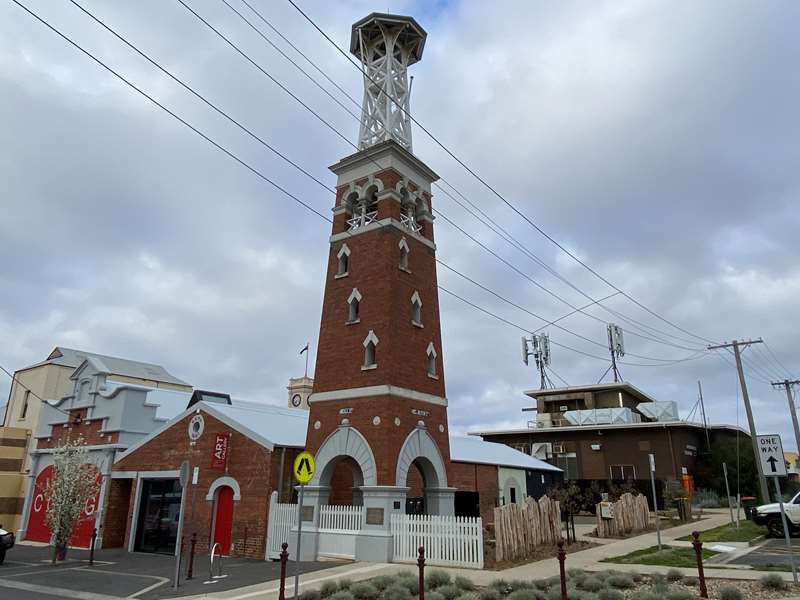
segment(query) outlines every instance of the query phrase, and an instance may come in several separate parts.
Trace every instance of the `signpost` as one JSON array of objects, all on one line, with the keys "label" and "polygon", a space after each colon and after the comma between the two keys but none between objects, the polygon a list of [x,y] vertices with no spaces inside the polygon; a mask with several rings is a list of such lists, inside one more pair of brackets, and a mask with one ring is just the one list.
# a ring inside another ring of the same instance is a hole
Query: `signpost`
[{"label": "signpost", "polygon": [[653,503],[655,516],[657,535],[658,550],[661,551],[662,547],[661,543],[660,524],[658,509],[655,479],[655,461],[654,454],[650,453],[649,455],[650,474],[652,490]]},{"label": "signpost", "polygon": [[181,500],[179,514],[175,554],[175,565],[173,589],[177,590],[179,585],[182,545],[182,535],[184,522],[185,508],[187,493],[186,494],[190,476],[190,466],[188,461],[184,460],[181,465],[179,476],[179,480],[181,487]]},{"label": "signpost", "polygon": [[300,559],[301,535],[303,511],[303,493],[305,485],[312,479],[315,468],[315,463],[313,455],[306,450],[296,456],[293,467],[293,471],[295,479],[299,484],[298,506],[297,517],[297,538],[295,560],[294,600],[298,599],[298,593],[300,569]]},{"label": "signpost", "polygon": [[775,488],[779,503],[784,535],[791,562],[794,583],[798,584],[798,577],[791,545],[788,526],[778,477],[786,476],[787,473],[781,439],[776,433],[768,435],[757,435],[757,445],[759,458],[764,476],[773,477]]}]

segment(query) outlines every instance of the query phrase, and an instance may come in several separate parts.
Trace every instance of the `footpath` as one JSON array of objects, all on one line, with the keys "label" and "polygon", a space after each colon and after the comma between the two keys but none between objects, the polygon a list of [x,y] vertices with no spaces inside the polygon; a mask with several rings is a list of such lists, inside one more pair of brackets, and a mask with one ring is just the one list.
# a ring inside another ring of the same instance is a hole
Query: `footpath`
[{"label": "footpath", "polygon": [[[617,540],[603,540],[598,546],[567,555],[566,568],[580,568],[590,571],[613,569],[625,572],[654,573],[666,573],[671,567],[601,562],[605,559],[620,556],[657,545],[657,532],[650,532],[630,538]],[[361,563],[349,563],[319,572],[300,575],[300,590],[317,589],[326,581],[344,578],[357,581],[410,569],[417,570],[416,565],[404,564]],[[477,585],[484,586],[496,579],[536,580],[559,574],[558,562],[554,557],[542,560],[497,571],[431,567],[426,568],[442,569],[454,576],[459,575],[467,577]],[[689,535],[696,530],[701,532],[729,523],[729,513],[725,511],[707,511],[701,521],[665,529],[661,534],[663,545],[685,546],[686,542],[678,541],[677,538]],[[184,597],[184,600],[277,600],[279,590],[279,581],[272,581],[239,589],[199,596]],[[705,577],[756,581],[765,574],[761,571],[737,568],[717,568],[706,562]],[[293,565],[289,562],[287,571],[286,598],[293,598]],[[680,568],[684,575],[697,575],[696,568]],[[792,573],[779,572],[786,581],[792,581]],[[580,535],[585,540],[597,541]]]}]

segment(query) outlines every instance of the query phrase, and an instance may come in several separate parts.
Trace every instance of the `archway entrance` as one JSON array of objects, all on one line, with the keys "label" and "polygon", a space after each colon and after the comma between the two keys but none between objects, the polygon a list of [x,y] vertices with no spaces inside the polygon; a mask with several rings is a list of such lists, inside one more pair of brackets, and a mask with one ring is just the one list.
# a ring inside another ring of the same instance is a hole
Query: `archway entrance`
[{"label": "archway entrance", "polygon": [[228,486],[221,486],[217,491],[215,505],[213,542],[220,544],[220,553],[226,556],[230,554],[232,534],[233,513],[234,505],[234,490]]},{"label": "archway entrance", "polygon": [[425,509],[424,492],[426,485],[423,473],[416,459],[409,468],[407,478],[406,485],[409,489],[406,495],[405,513],[408,514],[420,515],[425,514]]},{"label": "archway entrance", "polygon": [[360,506],[364,503],[361,488],[364,480],[361,468],[353,458],[348,456],[344,456],[335,459],[330,472],[330,476],[328,482],[321,478],[321,485],[330,487],[328,502],[329,505],[350,506]]},{"label": "archway entrance", "polygon": [[447,487],[447,475],[443,458],[435,441],[424,427],[420,426],[410,433],[403,444],[398,458],[395,485],[408,488],[405,514],[453,515],[454,511],[453,500],[453,490]]}]

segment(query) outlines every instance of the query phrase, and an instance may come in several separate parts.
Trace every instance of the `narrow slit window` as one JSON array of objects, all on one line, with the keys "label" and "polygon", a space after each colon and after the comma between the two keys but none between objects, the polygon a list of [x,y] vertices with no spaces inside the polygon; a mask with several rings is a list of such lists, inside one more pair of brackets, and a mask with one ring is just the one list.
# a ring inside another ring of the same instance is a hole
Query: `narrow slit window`
[{"label": "narrow slit window", "polygon": [[365,347],[364,358],[364,367],[371,367],[376,365],[376,347],[373,341],[369,341]]},{"label": "narrow slit window", "polygon": [[360,304],[362,296],[357,288],[354,288],[347,300],[348,309],[347,322],[348,324],[360,322]]},{"label": "narrow slit window", "polygon": [[434,347],[432,342],[430,342],[426,352],[427,356],[427,373],[429,377],[433,378],[437,378],[437,369],[436,362],[437,354]]},{"label": "narrow slit window", "polygon": [[422,303],[418,292],[415,291],[411,299],[411,318],[412,324],[422,328]]},{"label": "narrow slit window", "polygon": [[405,238],[402,238],[399,243],[399,269],[405,271],[409,271],[409,248]]},{"label": "narrow slit window", "polygon": [[337,255],[337,268],[336,277],[343,277],[347,275],[349,271],[349,261],[350,251],[347,245],[343,244],[339,251]]}]

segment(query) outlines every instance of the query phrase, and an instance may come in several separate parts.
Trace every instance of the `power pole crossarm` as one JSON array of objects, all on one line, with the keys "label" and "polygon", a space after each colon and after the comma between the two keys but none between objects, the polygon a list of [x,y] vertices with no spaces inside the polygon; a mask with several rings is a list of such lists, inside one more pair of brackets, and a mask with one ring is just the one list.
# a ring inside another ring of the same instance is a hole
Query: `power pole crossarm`
[{"label": "power pole crossarm", "polygon": [[730,343],[708,346],[708,350],[725,349],[732,348],[734,355],[749,427],[755,460],[758,473],[761,494],[764,502],[769,502],[770,497],[766,481],[761,464],[758,448],[757,435],[747,387],[745,379],[741,357],[741,350],[752,344],[763,343],[762,339],[757,340],[741,341],[733,340]]}]

